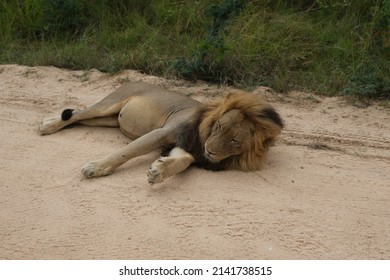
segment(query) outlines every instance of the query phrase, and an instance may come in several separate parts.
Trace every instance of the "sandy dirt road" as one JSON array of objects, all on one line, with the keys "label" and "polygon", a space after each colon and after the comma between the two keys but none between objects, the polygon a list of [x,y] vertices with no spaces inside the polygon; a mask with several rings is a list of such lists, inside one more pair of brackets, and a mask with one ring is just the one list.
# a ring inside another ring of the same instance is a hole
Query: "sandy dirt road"
[{"label": "sandy dirt road", "polygon": [[390,110],[377,104],[360,109],[339,98],[326,98],[303,94],[280,95],[261,88],[255,90],[267,98],[278,110],[285,120],[286,126],[276,146],[272,148],[266,168],[257,172],[247,173],[236,171],[213,172],[192,168],[164,182],[157,188],[151,188],[147,182],[146,173],[151,163],[159,154],[154,153],[132,160],[121,167],[113,175],[89,180],[84,178],[79,170],[83,164],[109,154],[130,141],[116,129],[79,126],[42,137],[36,133],[38,122],[44,117],[57,115],[65,108],[78,108],[92,105],[125,81],[147,81],[203,100],[226,94],[227,90],[201,83],[197,84],[181,81],[172,81],[128,71],[112,76],[95,71],[71,71],[50,67],[29,67],[13,65],[0,65],[0,259],[390,259]]}]

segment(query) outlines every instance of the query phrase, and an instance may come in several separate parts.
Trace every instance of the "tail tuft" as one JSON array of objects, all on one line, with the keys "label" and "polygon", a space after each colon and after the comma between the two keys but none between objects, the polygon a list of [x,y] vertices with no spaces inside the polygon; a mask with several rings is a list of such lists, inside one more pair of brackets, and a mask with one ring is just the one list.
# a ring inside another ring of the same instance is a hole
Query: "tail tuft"
[{"label": "tail tuft", "polygon": [[65,121],[69,120],[72,116],[74,110],[72,109],[66,109],[62,112],[61,117],[61,118],[64,122]]}]

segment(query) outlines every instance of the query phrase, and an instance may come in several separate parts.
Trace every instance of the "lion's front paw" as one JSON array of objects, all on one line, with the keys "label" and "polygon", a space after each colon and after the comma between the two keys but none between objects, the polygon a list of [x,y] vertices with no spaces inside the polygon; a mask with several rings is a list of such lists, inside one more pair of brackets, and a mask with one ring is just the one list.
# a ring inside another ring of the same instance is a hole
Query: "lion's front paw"
[{"label": "lion's front paw", "polygon": [[165,165],[163,158],[160,158],[153,163],[149,169],[147,174],[148,178],[148,182],[152,185],[154,184],[163,182],[164,177],[164,173]]},{"label": "lion's front paw", "polygon": [[98,164],[100,163],[95,162],[91,162],[89,163],[88,163],[83,166],[81,171],[86,178],[90,178],[104,176],[111,174],[114,172],[114,169],[110,167],[103,167]]},{"label": "lion's front paw", "polygon": [[39,124],[38,129],[38,133],[41,135],[46,135],[54,133],[61,129],[63,127],[61,118],[59,117],[52,117],[54,118],[49,118],[45,119]]}]

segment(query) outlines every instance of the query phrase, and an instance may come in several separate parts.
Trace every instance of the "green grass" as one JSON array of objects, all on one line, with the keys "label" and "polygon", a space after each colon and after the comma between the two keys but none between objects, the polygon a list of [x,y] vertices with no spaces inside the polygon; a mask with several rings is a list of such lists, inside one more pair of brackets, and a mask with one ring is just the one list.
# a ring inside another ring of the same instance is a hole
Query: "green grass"
[{"label": "green grass", "polygon": [[51,65],[73,69],[88,69],[93,68],[112,73],[125,69],[138,69],[150,74],[191,79],[200,79],[215,83],[227,83],[242,87],[250,87],[259,85],[270,86],[280,91],[305,90],[329,95],[343,94],[366,98],[390,99],[389,34],[390,0],[305,0],[301,1],[265,0],[201,0],[197,1],[183,0],[95,0],[0,0],[0,63],[16,63],[28,65]]}]

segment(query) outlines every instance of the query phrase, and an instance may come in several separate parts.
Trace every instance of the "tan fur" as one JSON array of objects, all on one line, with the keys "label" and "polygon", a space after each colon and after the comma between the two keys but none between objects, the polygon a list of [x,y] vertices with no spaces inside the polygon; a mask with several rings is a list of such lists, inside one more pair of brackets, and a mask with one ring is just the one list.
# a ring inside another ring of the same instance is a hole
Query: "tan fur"
[{"label": "tan fur", "polygon": [[151,166],[148,173],[148,181],[152,184],[161,182],[166,178],[174,175],[184,170],[193,163],[199,164],[206,168],[217,170],[231,168],[247,171],[260,169],[263,164],[268,150],[271,144],[280,133],[282,128],[281,123],[277,124],[264,110],[272,108],[258,96],[241,93],[232,94],[223,100],[209,105],[205,105],[185,96],[171,92],[159,87],[143,83],[130,83],[122,86],[102,100],[94,105],[83,110],[65,110],[60,117],[49,118],[42,121],[38,130],[41,135],[51,134],[73,123],[95,126],[104,126],[119,127],[124,134],[134,141],[116,152],[101,159],[85,164],[82,169],[84,176],[89,178],[108,175],[114,172],[116,168],[133,158],[163,147],[172,147],[169,155],[156,160]]}]

